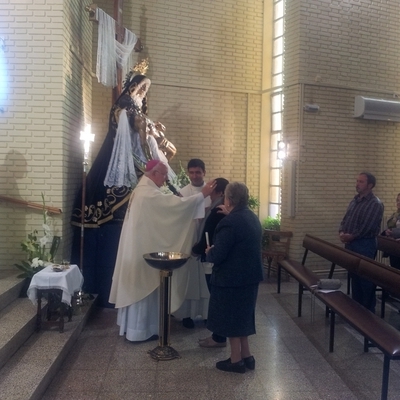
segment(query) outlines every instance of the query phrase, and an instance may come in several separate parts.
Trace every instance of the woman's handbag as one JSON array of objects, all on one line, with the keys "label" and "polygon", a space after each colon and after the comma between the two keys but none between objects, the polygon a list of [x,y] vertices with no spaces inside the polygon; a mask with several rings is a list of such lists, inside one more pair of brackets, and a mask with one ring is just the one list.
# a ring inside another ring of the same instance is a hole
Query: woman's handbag
[{"label": "woman's handbag", "polygon": [[341,281],[338,279],[320,279],[317,283],[317,289],[320,290],[339,290],[341,286]]}]

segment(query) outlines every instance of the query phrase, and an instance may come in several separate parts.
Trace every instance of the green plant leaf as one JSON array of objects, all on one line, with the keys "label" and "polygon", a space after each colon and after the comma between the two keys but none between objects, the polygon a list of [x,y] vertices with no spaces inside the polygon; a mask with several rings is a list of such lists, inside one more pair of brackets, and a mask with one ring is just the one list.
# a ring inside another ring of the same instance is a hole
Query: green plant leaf
[{"label": "green plant leaf", "polygon": [[253,211],[257,208],[258,208],[260,204],[258,198],[250,194],[249,193],[249,197],[248,204],[249,208],[253,210]]},{"label": "green plant leaf", "polygon": [[[280,223],[281,223],[279,214],[278,213],[276,217],[269,216],[265,219],[262,221],[262,225],[263,229],[273,230],[278,231],[280,231]],[[265,235],[263,235],[262,245],[265,247],[269,245],[269,237]]]},{"label": "green plant leaf", "polygon": [[25,261],[21,261],[21,264],[14,264],[16,267],[23,271],[26,271],[31,270],[32,267],[31,267],[30,263],[29,263]]},{"label": "green plant leaf", "polygon": [[280,216],[279,214],[275,217],[269,216],[265,219],[263,220],[262,225],[264,229],[276,230],[280,230],[280,226],[281,222],[280,220]]},{"label": "green plant leaf", "polygon": [[178,173],[173,183],[177,184],[180,188],[181,188],[189,184],[190,182],[190,180],[185,170],[182,165],[182,163],[180,160],[179,163],[180,168]]}]

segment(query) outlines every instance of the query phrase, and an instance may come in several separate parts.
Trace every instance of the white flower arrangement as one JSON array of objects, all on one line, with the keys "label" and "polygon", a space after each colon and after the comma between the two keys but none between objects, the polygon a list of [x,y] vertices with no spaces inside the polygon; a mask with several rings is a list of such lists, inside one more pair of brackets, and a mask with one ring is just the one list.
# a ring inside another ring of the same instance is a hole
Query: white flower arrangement
[{"label": "white flower arrangement", "polygon": [[13,264],[19,269],[24,272],[18,276],[32,278],[33,275],[43,269],[47,263],[53,260],[57,248],[52,246],[52,247],[48,252],[46,249],[46,245],[52,242],[53,238],[52,232],[50,227],[47,223],[47,212],[45,206],[44,194],[42,192],[43,212],[43,222],[42,226],[44,233],[43,237],[38,238],[38,231],[36,230],[27,235],[27,238],[21,242],[21,247],[23,251],[27,253],[27,260],[23,260],[18,264]]},{"label": "white flower arrangement", "polygon": [[35,257],[35,259],[34,257],[31,263],[31,267],[35,269],[40,267],[44,267],[44,264],[43,260],[40,260],[39,257]]}]

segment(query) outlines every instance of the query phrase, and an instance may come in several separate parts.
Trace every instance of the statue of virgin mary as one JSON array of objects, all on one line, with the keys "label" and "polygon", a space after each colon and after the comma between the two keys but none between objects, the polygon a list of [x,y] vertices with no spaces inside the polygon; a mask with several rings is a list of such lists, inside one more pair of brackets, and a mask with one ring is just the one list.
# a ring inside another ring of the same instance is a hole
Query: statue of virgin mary
[{"label": "statue of virgin mary", "polygon": [[[144,74],[134,75],[135,66],[131,72],[127,75],[122,92],[110,110],[108,132],[99,152],[86,178],[84,206],[82,211],[82,187],[77,195],[72,213],[71,224],[76,227],[81,227],[83,211],[84,228],[83,271],[85,282],[84,290],[89,293],[98,293],[100,305],[109,306],[108,298],[121,229],[130,195],[143,173],[147,161],[154,159],[164,161],[168,166],[168,162],[176,153],[175,146],[165,138],[165,128],[161,123],[152,121],[147,115],[147,95],[151,82]],[[71,261],[79,265],[80,258],[80,242],[81,230],[76,228],[74,232]],[[169,180],[174,180],[176,174],[169,166]]]}]

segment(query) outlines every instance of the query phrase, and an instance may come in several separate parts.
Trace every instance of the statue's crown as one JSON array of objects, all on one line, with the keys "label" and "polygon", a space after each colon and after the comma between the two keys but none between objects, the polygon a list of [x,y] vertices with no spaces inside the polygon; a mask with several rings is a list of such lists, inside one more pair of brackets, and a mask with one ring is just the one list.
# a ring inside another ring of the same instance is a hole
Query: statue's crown
[{"label": "statue's crown", "polygon": [[143,59],[135,64],[130,70],[127,74],[123,83],[123,88],[125,89],[130,86],[131,80],[137,75],[145,75],[149,67],[149,63],[148,59]]},{"label": "statue's crown", "polygon": [[135,64],[132,68],[133,73],[134,72],[137,72],[142,75],[145,75],[149,67],[149,61],[148,59],[144,59],[139,62]]}]

